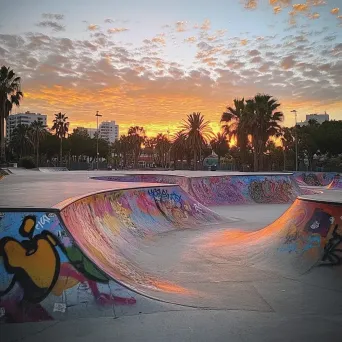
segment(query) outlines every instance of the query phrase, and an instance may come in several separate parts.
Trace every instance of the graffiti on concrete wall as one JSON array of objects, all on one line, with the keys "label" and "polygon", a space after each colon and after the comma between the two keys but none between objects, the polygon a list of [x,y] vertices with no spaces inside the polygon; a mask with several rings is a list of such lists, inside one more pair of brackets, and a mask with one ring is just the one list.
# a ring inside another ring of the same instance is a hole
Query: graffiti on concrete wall
[{"label": "graffiti on concrete wall", "polygon": [[[0,307],[3,313],[2,321],[11,322],[36,321],[53,319],[56,312],[67,313],[69,308],[81,305],[108,306],[128,304],[134,304],[136,300],[128,290],[125,294],[122,288],[113,282],[88,259],[87,259],[61,225],[57,214],[39,212],[22,214],[17,212],[7,212],[2,214],[0,222]],[[80,299],[81,293],[88,293],[87,299]],[[41,222],[45,222],[42,230]]]},{"label": "graffiti on concrete wall", "polygon": [[271,180],[267,178],[263,180],[253,180],[249,185],[248,190],[251,198],[257,203],[287,203],[293,200],[293,194],[292,190],[293,188],[292,184],[288,181],[280,179],[281,180]]},{"label": "graffiti on concrete wall", "polygon": [[309,257],[314,254],[321,255],[323,264],[340,264],[341,250],[341,244],[342,240],[340,227],[342,219],[341,217],[342,209],[340,205],[307,201],[297,200],[294,204],[275,224],[284,227],[283,232],[283,239],[282,243],[278,249],[279,251],[299,255],[302,257],[306,255]]}]

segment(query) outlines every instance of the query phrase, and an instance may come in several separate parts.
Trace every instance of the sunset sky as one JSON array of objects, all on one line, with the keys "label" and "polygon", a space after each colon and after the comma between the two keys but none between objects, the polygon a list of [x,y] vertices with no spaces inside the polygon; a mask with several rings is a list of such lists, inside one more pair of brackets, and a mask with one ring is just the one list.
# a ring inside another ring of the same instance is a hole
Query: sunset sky
[{"label": "sunset sky", "polygon": [[285,125],[294,125],[294,119],[290,109],[297,109],[299,120],[305,120],[305,114],[327,111],[332,119],[342,119],[342,0],[304,0],[300,1],[278,0],[241,1],[237,0],[175,0],[171,1],[155,0],[81,0],[16,0],[8,1],[0,0],[0,65],[10,66],[22,79],[22,89],[26,97],[17,112],[29,111],[49,114],[49,125],[55,112],[67,113],[73,129],[77,126],[96,127],[95,113],[98,109],[104,120],[115,120],[120,126],[121,133],[125,133],[130,125],[143,125],[149,135],[168,131],[174,132],[188,113],[201,112],[212,124],[213,129],[217,132],[221,114],[235,97],[250,97],[259,92],[271,94],[280,101],[285,117]]}]

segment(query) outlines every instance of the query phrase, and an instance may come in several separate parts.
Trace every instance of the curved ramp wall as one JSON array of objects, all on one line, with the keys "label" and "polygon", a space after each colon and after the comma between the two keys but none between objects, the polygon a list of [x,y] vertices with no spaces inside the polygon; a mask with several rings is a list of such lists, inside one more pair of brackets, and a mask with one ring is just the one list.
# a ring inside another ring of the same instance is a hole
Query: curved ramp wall
[{"label": "curved ramp wall", "polygon": [[144,288],[168,294],[176,293],[181,296],[186,290],[169,282],[147,275],[130,259],[135,255],[138,240],[152,238],[154,234],[176,229],[181,229],[222,222],[220,217],[192,199],[176,186],[109,192],[93,195],[78,200],[66,202],[66,207],[57,209],[17,210],[1,209],[0,218],[0,323],[43,321],[55,319],[61,320],[71,318],[108,316],[117,317],[121,315],[167,309],[172,305],[164,302],[152,300],[129,289],[120,283],[136,288],[144,285]]},{"label": "curved ramp wall", "polygon": [[310,200],[308,195],[298,198],[286,212],[272,224],[260,230],[253,232],[230,230],[208,233],[206,238],[202,240],[202,247],[204,251],[226,260],[235,260],[242,266],[248,266],[252,265],[260,269],[274,271],[278,273],[292,276],[305,273],[316,265],[340,265],[342,261],[342,203],[334,203],[322,202],[318,199]]},{"label": "curved ramp wall", "polygon": [[337,174],[336,172],[294,172],[294,177],[299,185],[308,186],[306,185],[313,186],[325,186],[329,185]]},{"label": "curved ramp wall", "polygon": [[342,189],[342,177],[340,175],[336,175],[338,176],[335,176],[331,183],[329,184],[327,188],[330,189]]},{"label": "curved ramp wall", "polygon": [[177,184],[197,200],[205,205],[219,205],[240,204],[263,203],[290,203],[294,201],[299,194],[300,196],[303,192],[299,187],[290,174],[262,175],[233,175],[197,177],[191,177],[167,175],[133,174],[135,175],[114,176],[92,177],[93,179],[111,181],[140,182],[145,182],[168,183]]}]

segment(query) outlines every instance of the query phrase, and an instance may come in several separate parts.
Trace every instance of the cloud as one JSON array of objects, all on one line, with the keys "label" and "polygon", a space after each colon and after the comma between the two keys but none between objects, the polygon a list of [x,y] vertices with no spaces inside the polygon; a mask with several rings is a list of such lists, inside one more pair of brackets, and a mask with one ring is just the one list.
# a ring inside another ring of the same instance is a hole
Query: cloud
[{"label": "cloud", "polygon": [[309,8],[309,4],[307,3],[303,4],[296,4],[292,5],[292,7],[295,12],[304,12],[308,10]]},{"label": "cloud", "polygon": [[240,44],[244,46],[247,45],[248,41],[247,39],[241,39],[240,42]]},{"label": "cloud", "polygon": [[182,32],[186,31],[187,27],[187,22],[185,21],[177,21],[176,24],[176,31],[178,32]]},{"label": "cloud", "polygon": [[106,23],[110,23],[108,24],[114,23],[114,20],[110,18],[106,18],[104,21]]},{"label": "cloud", "polygon": [[316,19],[320,18],[320,14],[316,12],[312,13],[309,13],[308,16],[309,19]]},{"label": "cloud", "polygon": [[160,44],[162,45],[166,45],[166,42],[164,37],[159,35],[160,36],[157,36],[153,38],[152,38],[151,42],[154,43]]},{"label": "cloud", "polygon": [[206,31],[210,30],[211,26],[211,23],[209,19],[205,19],[201,26],[200,27],[201,30]]},{"label": "cloud", "polygon": [[339,13],[339,8],[333,8],[330,12],[331,14],[336,15]]},{"label": "cloud", "polygon": [[198,39],[194,36],[190,36],[190,37],[184,39],[184,42],[191,43],[195,43],[197,40]]},{"label": "cloud", "polygon": [[281,61],[280,65],[283,69],[288,70],[294,67],[296,63],[294,57],[295,56],[290,55],[285,57],[281,60]]},{"label": "cloud", "polygon": [[65,30],[65,27],[62,25],[56,22],[47,20],[48,21],[43,21],[36,24],[39,27],[46,28],[50,28],[55,32],[60,32]]},{"label": "cloud", "polygon": [[99,26],[95,24],[89,24],[87,28],[89,31],[95,31],[99,29]]},{"label": "cloud", "polygon": [[276,6],[272,8],[274,9],[273,10],[275,14],[279,14],[277,13],[281,12],[282,9],[281,6]]},{"label": "cloud", "polygon": [[110,28],[106,31],[110,34],[112,34],[128,31],[128,29],[126,28],[120,27],[118,28]]},{"label": "cloud", "polygon": [[246,0],[244,6],[244,8],[251,10],[251,9],[255,9],[257,6],[257,0]]},{"label": "cloud", "polygon": [[251,50],[248,52],[249,56],[256,56],[260,55],[260,52],[259,51],[254,49],[255,50]]},{"label": "cloud", "polygon": [[44,19],[57,20],[63,20],[65,15],[61,14],[45,13],[43,13],[42,16]]}]

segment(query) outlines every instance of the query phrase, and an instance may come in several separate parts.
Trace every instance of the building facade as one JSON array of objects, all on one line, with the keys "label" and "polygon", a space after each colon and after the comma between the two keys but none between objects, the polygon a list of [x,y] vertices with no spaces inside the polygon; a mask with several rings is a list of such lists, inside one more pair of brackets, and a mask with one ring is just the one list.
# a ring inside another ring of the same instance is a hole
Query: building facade
[{"label": "building facade", "polygon": [[319,124],[321,124],[326,121],[329,121],[329,114],[326,113],[326,112],[323,114],[307,114],[306,116],[306,120],[304,121],[299,122],[298,125],[303,126],[308,124],[310,120],[314,120]]},{"label": "building facade", "polygon": [[[102,139],[106,140],[112,144],[115,140],[119,139],[119,125],[116,124],[115,121],[105,121],[100,123],[99,128],[99,137]],[[92,138],[96,137],[97,128],[93,128],[77,127],[77,129],[84,130],[86,130],[91,139]]]},{"label": "building facade", "polygon": [[38,113],[32,113],[28,111],[26,111],[28,112],[9,115],[6,121],[6,139],[9,140],[13,131],[17,126],[22,124],[25,125],[29,125],[35,121],[41,121],[46,127],[47,123],[47,115],[42,114]]},{"label": "building facade", "polygon": [[115,121],[103,121],[99,126],[99,136],[103,139],[108,141],[112,144],[115,140],[119,139],[119,125],[116,124]]}]

